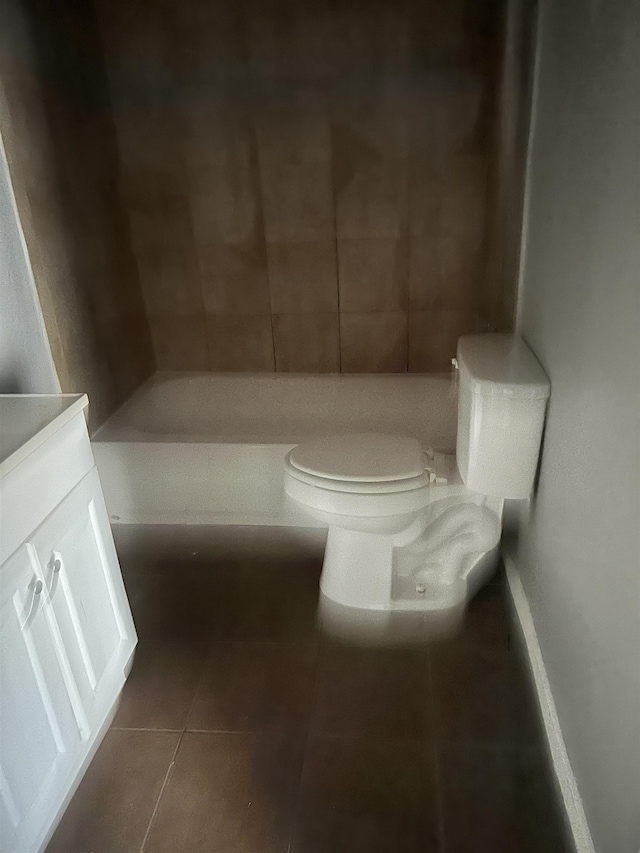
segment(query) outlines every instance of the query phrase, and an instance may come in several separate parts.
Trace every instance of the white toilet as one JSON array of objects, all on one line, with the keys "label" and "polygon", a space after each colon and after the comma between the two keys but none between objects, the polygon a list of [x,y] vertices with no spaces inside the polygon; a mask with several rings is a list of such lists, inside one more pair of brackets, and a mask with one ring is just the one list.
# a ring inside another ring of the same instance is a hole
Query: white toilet
[{"label": "white toilet", "polygon": [[497,561],[504,499],[528,499],[533,487],[550,384],[541,366],[526,344],[516,335],[484,334],[461,337],[458,344],[459,386],[457,456],[434,452],[413,438],[371,433],[321,437],[297,446],[285,458],[285,493],[329,526],[320,586],[323,597],[341,607],[367,611],[432,611],[458,606],[474,593],[494,570]]}]

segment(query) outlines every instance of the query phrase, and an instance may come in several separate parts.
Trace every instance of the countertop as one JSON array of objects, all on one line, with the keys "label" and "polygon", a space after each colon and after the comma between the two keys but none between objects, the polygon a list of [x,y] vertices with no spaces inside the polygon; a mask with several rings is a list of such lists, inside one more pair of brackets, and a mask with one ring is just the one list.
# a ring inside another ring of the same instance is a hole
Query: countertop
[{"label": "countertop", "polygon": [[11,394],[0,396],[0,478],[7,474],[47,439],[88,405],[88,400],[86,394],[59,394],[49,395]]}]

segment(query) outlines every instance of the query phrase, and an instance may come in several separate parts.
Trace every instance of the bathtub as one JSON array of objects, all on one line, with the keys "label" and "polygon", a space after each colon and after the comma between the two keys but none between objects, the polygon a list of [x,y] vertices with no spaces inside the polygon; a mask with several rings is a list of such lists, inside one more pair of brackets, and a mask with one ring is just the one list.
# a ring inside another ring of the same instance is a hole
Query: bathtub
[{"label": "bathtub", "polygon": [[283,490],[283,458],[292,447],[309,437],[330,433],[377,431],[410,435],[439,451],[450,452],[455,448],[457,402],[455,388],[447,375],[333,375],[156,373],[92,437],[93,448],[112,522],[127,524],[238,524],[298,527],[322,526],[289,502]]}]

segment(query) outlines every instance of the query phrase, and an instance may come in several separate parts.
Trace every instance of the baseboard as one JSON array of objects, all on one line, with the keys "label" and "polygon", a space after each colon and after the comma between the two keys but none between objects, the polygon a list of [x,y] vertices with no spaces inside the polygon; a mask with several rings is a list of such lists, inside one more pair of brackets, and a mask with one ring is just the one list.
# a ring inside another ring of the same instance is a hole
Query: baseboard
[{"label": "baseboard", "polygon": [[524,648],[532,675],[546,737],[549,752],[568,827],[571,834],[576,853],[595,853],[594,847],[580,795],[564,741],[557,712],[529,604],[514,559],[507,551],[503,554],[509,590],[520,629]]}]

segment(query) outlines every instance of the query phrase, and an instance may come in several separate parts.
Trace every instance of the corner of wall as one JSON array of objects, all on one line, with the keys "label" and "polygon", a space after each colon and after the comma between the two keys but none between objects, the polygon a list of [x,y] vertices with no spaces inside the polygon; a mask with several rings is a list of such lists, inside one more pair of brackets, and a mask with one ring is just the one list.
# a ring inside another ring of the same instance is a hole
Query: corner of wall
[{"label": "corner of wall", "polygon": [[542,0],[536,4],[536,18],[534,30],[534,45],[533,76],[530,97],[530,115],[528,132],[522,210],[518,266],[513,321],[515,331],[522,334],[522,307],[526,266],[527,242],[531,194],[531,177],[532,155],[537,119],[537,111],[539,94],[540,58],[542,15]]},{"label": "corner of wall", "polygon": [[[33,338],[28,344],[30,358],[38,358],[41,362],[41,378],[50,388],[53,393],[61,392],[61,385],[53,354],[42,305],[36,284],[17,202],[13,179],[9,167],[2,130],[0,127],[0,169],[3,181],[6,185],[9,207],[10,205],[9,217],[14,219],[15,233],[19,241],[21,259],[23,286],[27,292],[24,305],[29,310]],[[4,108],[4,91],[0,85],[0,106]],[[23,317],[20,323],[24,323]]]}]

